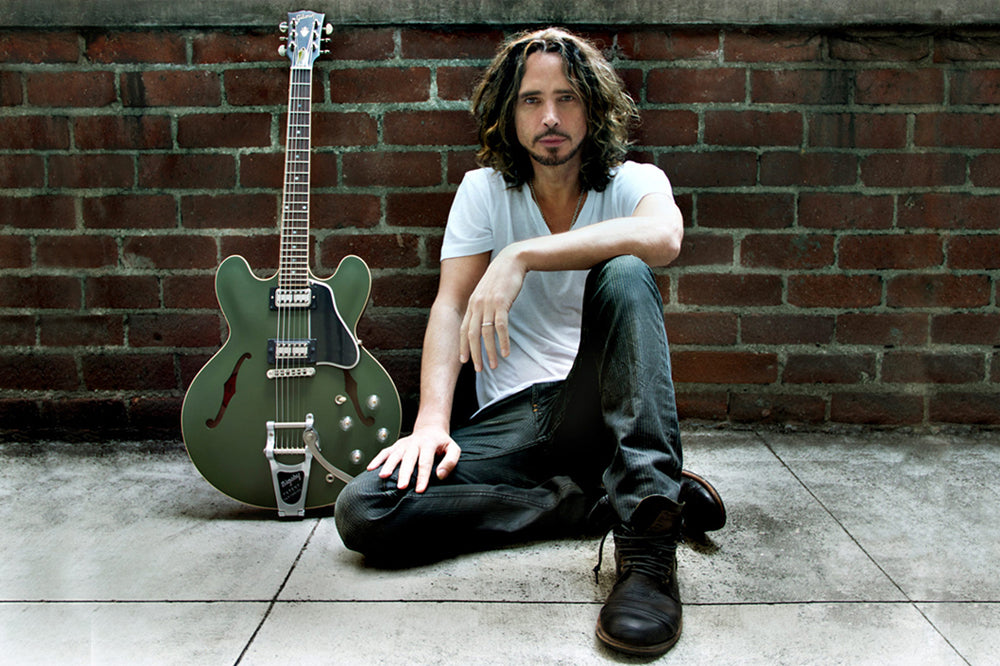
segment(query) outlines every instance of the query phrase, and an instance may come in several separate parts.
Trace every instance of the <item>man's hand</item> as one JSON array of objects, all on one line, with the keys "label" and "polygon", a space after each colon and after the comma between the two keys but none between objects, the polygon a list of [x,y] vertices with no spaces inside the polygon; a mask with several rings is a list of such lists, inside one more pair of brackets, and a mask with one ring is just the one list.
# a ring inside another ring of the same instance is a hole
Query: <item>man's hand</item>
[{"label": "man's hand", "polygon": [[378,476],[384,479],[390,477],[398,466],[399,471],[397,488],[402,489],[408,488],[415,467],[417,472],[415,491],[422,494],[427,488],[435,458],[439,455],[443,456],[435,471],[438,480],[446,478],[458,463],[461,449],[444,429],[425,427],[414,431],[410,436],[399,439],[395,444],[380,451],[366,467],[370,471],[382,466]]},{"label": "man's hand", "polygon": [[470,297],[459,332],[460,349],[459,358],[463,363],[471,359],[477,372],[483,369],[482,351],[485,347],[487,361],[491,368],[496,368],[499,356],[507,357],[510,351],[509,332],[509,312],[523,285],[526,269],[513,250],[514,246],[508,246],[495,257],[486,270]]}]

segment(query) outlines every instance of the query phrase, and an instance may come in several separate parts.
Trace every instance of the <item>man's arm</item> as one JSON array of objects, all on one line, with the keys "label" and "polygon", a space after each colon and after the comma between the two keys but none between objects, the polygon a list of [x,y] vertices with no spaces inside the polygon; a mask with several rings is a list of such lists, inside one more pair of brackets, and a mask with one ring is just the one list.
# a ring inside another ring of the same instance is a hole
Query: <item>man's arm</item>
[{"label": "man's arm", "polygon": [[380,477],[387,478],[399,467],[398,488],[408,488],[414,469],[417,469],[416,492],[423,492],[428,484],[435,458],[439,455],[443,456],[435,471],[438,478],[444,479],[458,463],[460,449],[450,436],[450,418],[455,386],[461,366],[458,355],[458,333],[470,295],[482,277],[489,262],[489,253],[449,259],[442,261],[438,293],[432,306],[423,344],[419,409],[412,434],[384,449],[367,465],[370,471],[381,466]]},{"label": "man's arm", "polygon": [[641,199],[632,216],[607,220],[563,233],[541,236],[509,245],[496,256],[472,293],[460,329],[460,358],[464,361],[471,358],[477,371],[481,370],[483,361],[479,340],[482,336],[488,364],[495,368],[499,357],[505,357],[509,354],[508,314],[528,271],[586,270],[603,261],[620,255],[635,255],[651,266],[663,266],[673,261],[679,253],[683,234],[682,217],[671,196],[664,194],[650,194]]}]

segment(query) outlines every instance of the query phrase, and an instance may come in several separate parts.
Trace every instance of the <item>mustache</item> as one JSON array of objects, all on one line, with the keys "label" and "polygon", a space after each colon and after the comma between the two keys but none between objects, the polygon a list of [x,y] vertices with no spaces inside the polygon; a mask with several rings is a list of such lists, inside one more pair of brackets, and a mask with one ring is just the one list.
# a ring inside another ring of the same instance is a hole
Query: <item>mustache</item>
[{"label": "mustache", "polygon": [[533,141],[535,143],[547,137],[558,137],[569,140],[571,138],[566,134],[553,129],[550,129],[536,136]]}]

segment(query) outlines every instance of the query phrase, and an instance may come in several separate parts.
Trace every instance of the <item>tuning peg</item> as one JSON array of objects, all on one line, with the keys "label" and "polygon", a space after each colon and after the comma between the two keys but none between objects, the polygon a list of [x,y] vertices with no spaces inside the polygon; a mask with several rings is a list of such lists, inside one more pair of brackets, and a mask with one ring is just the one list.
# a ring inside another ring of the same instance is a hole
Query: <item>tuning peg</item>
[{"label": "tuning peg", "polygon": [[279,31],[283,33],[287,32],[288,30],[288,23],[286,22],[281,22],[279,25]]},{"label": "tuning peg", "polygon": [[285,45],[281,45],[278,49],[278,53],[282,56],[286,56],[287,54],[287,49]]},{"label": "tuning peg", "polygon": [[333,27],[331,23],[327,23],[324,27],[324,31],[326,35],[331,35],[333,31]]}]

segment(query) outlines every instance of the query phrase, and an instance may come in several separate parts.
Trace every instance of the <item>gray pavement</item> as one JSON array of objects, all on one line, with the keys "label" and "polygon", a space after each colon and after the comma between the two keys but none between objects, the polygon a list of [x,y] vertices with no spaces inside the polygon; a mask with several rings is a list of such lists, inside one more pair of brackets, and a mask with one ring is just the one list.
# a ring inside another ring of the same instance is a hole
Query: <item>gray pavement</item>
[{"label": "gray pavement", "polygon": [[[124,443],[102,446],[48,443],[0,445],[0,516],[0,662],[14,664],[564,664],[651,663],[610,653],[592,634],[598,610],[613,581],[613,546],[609,538],[599,583],[594,583],[598,538],[537,543],[396,571],[367,568],[361,558],[343,547],[329,513],[285,522],[221,496],[200,478],[180,447]],[[729,525],[704,543],[685,543],[679,550],[680,583],[685,604],[684,633],[675,648],[656,663],[701,664],[1000,664],[1000,525],[1000,432],[809,432],[691,428],[684,429],[686,466],[711,479],[728,503]]]}]

